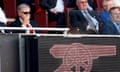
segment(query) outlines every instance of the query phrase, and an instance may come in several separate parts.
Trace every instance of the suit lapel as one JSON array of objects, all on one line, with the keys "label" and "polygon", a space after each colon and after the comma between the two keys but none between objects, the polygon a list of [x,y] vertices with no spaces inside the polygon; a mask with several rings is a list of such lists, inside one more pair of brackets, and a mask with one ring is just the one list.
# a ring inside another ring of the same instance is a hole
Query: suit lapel
[{"label": "suit lapel", "polygon": [[79,14],[81,18],[81,20],[85,21],[86,20],[87,21],[82,12],[80,11],[79,10]]},{"label": "suit lapel", "polygon": [[[88,22],[81,11],[79,9],[79,13],[82,24],[82,28],[80,29],[86,30],[86,26],[88,25]],[[78,17],[78,19],[79,19],[79,18]]]}]

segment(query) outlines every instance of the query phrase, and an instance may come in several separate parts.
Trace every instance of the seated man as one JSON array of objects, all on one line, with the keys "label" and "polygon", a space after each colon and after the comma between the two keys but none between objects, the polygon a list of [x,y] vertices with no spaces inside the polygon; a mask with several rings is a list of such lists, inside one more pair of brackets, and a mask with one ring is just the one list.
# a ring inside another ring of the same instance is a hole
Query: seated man
[{"label": "seated man", "polygon": [[102,25],[102,34],[116,35],[120,35],[120,8],[118,7],[112,7],[109,12],[110,14],[111,21],[108,22]]},{"label": "seated man", "polygon": [[[37,26],[36,22],[35,22],[31,20],[30,19],[30,6],[26,4],[22,3],[24,4],[20,4],[17,9],[18,12],[18,16],[15,21],[10,24],[9,26],[12,27],[21,27],[25,28],[30,27],[37,27]],[[36,33],[36,31],[32,30],[25,30],[27,31],[23,30],[13,30],[12,33]]]},{"label": "seated man", "polygon": [[56,21],[57,24],[56,25],[57,28],[61,28],[66,27],[65,17],[64,10],[64,1],[62,0],[40,0],[40,5],[42,9],[47,10],[48,14],[48,22],[51,22]]},{"label": "seated man", "polygon": [[94,33],[92,34],[100,33],[99,30],[99,24],[101,24],[101,21],[97,14],[92,10],[89,10],[88,7],[88,1],[86,0],[76,0],[77,9],[75,9],[69,12],[71,13],[69,13],[70,19],[70,28],[71,28],[70,32],[73,33],[73,31],[79,31],[79,33],[91,33],[89,34]]}]

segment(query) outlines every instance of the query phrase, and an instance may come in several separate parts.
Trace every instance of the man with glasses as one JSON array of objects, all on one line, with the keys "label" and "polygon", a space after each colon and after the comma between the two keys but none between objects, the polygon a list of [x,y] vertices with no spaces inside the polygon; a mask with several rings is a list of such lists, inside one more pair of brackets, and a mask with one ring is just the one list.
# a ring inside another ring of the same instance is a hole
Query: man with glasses
[{"label": "man with glasses", "polygon": [[105,34],[116,35],[120,35],[120,8],[118,7],[112,7],[109,12],[110,14],[111,21],[107,22],[108,23],[103,24],[102,29],[102,33]]},{"label": "man with glasses", "polygon": [[[20,4],[17,9],[18,15],[18,16],[14,22],[10,24],[10,27],[21,27],[25,28],[32,27],[37,27],[37,26],[36,22],[35,22],[31,20],[30,21],[30,16],[31,14],[30,13],[31,9],[30,11],[30,6],[26,4],[22,3],[24,4]],[[14,30],[11,32],[16,33],[36,33],[36,31],[32,30],[23,30],[25,31],[21,30]]]},{"label": "man with glasses", "polygon": [[70,19],[70,25],[71,31],[69,32],[75,33],[72,31],[79,31],[81,33],[87,33],[94,34],[99,33],[99,24],[101,24],[101,20],[100,19],[96,13],[97,12],[92,11],[94,10],[89,10],[88,7],[88,1],[86,0],[76,0],[77,9],[75,9],[71,11],[70,11],[69,15]]}]

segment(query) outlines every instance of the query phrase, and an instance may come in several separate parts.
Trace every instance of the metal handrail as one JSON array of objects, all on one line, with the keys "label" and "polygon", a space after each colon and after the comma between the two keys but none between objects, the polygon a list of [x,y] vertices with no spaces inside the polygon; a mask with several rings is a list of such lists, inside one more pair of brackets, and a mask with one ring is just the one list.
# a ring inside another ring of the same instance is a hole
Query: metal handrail
[{"label": "metal handrail", "polygon": [[42,30],[55,31],[68,31],[70,29],[68,28],[54,28],[42,27],[36,27],[28,28],[16,27],[0,27],[0,30],[32,30],[30,29],[37,30]]},{"label": "metal handrail", "polygon": [[64,36],[67,35],[67,34],[69,30],[69,28],[54,28],[42,27],[35,27],[29,28],[17,27],[0,27],[0,30],[32,30],[30,29],[34,30],[45,31],[63,31],[63,34]]},{"label": "metal handrail", "polygon": [[[120,35],[107,35],[97,34],[99,35],[91,34],[68,34],[69,28],[54,28],[40,27],[35,27],[29,28],[15,27],[0,27],[0,30],[29,30],[33,29],[34,30],[47,31],[63,31],[63,34],[45,34],[39,33],[41,34],[35,34],[38,36],[58,36],[71,37],[120,37]],[[26,33],[25,34],[26,36]]]}]

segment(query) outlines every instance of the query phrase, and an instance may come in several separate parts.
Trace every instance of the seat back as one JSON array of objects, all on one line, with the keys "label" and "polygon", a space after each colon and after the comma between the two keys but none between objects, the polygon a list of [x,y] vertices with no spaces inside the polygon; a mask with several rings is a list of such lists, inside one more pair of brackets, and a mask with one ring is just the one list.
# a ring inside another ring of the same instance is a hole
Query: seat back
[{"label": "seat back", "polygon": [[16,9],[16,0],[3,0],[4,9],[5,13],[8,18],[15,18],[17,16]]},{"label": "seat back", "polygon": [[66,17],[67,27],[71,26],[70,25],[69,18],[69,12],[73,9],[74,9],[72,6],[71,8],[67,8],[66,13]]}]

